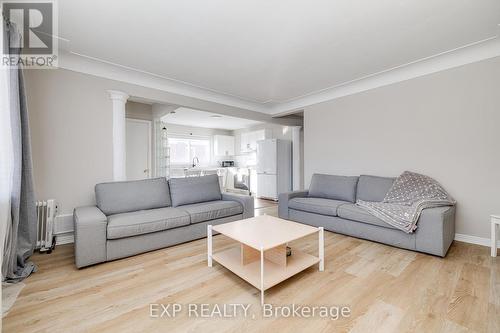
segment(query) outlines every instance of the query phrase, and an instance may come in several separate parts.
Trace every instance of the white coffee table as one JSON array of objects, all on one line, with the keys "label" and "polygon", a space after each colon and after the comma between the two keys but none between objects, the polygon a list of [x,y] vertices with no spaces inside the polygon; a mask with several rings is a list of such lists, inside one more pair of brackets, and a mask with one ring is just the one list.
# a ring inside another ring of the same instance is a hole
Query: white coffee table
[{"label": "white coffee table", "polygon": [[[212,266],[213,259],[261,291],[261,304],[264,305],[264,291],[317,263],[320,271],[324,271],[324,232],[322,227],[318,228],[290,221],[266,215],[256,217],[214,226],[207,225],[208,251],[208,267]],[[287,243],[318,232],[319,242],[318,257],[300,251],[292,247],[292,255],[287,258],[286,253]],[[220,233],[240,243],[239,245],[216,253],[212,252],[212,231]]]}]

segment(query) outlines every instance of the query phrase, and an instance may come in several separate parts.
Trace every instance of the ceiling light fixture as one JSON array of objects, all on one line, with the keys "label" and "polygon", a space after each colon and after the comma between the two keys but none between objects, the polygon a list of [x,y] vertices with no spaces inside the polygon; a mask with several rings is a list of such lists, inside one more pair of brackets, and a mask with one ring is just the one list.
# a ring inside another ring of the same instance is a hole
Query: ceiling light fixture
[{"label": "ceiling light fixture", "polygon": [[220,118],[223,116],[219,115],[212,115],[209,117],[216,118]]}]

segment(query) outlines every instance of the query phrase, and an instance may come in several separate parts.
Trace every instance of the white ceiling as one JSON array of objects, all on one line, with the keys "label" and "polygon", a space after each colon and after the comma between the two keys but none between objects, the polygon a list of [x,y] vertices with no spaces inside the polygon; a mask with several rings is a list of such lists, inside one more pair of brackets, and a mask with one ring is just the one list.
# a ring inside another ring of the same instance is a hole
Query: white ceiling
[{"label": "white ceiling", "polygon": [[175,110],[175,113],[168,114],[162,117],[161,120],[167,123],[187,126],[209,128],[230,130],[234,130],[249,127],[262,123],[257,121],[234,117],[212,113],[204,111],[196,110],[184,107],[180,107]]},{"label": "white ceiling", "polygon": [[315,0],[264,0],[242,1],[229,0],[155,1],[143,2],[135,0],[65,0],[59,2],[59,35],[69,40],[69,47],[72,52],[168,78],[246,101],[271,106],[286,102],[377,73],[497,36],[500,19],[500,0]]}]

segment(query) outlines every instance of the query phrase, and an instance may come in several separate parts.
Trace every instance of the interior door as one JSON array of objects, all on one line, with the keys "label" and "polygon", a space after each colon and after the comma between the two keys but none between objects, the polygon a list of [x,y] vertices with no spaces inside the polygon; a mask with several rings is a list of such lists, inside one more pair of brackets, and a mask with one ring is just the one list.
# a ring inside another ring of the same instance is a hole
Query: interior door
[{"label": "interior door", "polygon": [[126,121],[126,172],[128,180],[135,180],[149,178],[151,174],[151,122],[142,120],[128,119]]}]

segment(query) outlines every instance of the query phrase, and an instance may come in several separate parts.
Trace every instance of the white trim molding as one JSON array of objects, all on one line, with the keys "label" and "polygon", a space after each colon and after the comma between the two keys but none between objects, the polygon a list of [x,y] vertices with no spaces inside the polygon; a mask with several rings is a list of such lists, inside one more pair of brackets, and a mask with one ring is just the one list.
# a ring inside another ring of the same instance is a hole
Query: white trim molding
[{"label": "white trim molding", "polygon": [[[491,242],[490,238],[485,238],[474,236],[462,234],[455,234],[454,240],[456,241],[483,246],[490,248]],[[74,234],[73,229],[69,231],[61,232],[55,232],[56,239],[57,243],[55,244],[59,245],[73,243],[74,241]],[[497,244],[500,249],[500,239]]]},{"label": "white trim molding", "polygon": [[119,101],[123,103],[126,103],[129,97],[129,95],[123,92],[115,90],[110,90],[106,91],[108,92],[110,99],[114,101],[115,100]]},{"label": "white trim molding", "polygon": [[[491,244],[491,240],[490,238],[486,238],[456,233],[455,236],[454,240],[472,244],[480,245],[485,246],[489,248]],[[500,246],[500,239],[497,243],[499,248]]]},{"label": "white trim molding", "polygon": [[250,100],[237,96],[166,77],[75,52],[60,52],[59,67],[70,70],[159,90],[179,95],[203,100],[252,111],[259,112],[276,116],[299,110],[311,105],[414,78],[488,59],[500,56],[500,36],[492,36],[492,37],[437,54],[358,78],[287,100],[277,101],[260,101]]},{"label": "white trim molding", "polygon": [[363,77],[353,80],[331,87],[280,103],[271,108],[270,113],[274,115],[279,115],[302,109],[308,106],[350,95],[399,82],[431,74],[453,68],[476,62],[500,56],[500,37],[496,36],[487,39],[434,55]]},{"label": "white trim molding", "polygon": [[268,113],[266,105],[259,102],[245,100],[245,99],[192,84],[174,79],[122,65],[86,55],[73,52],[60,52],[60,57],[58,67],[64,69],[109,79],[124,82],[175,94],[226,105],[247,110],[264,113]]}]

